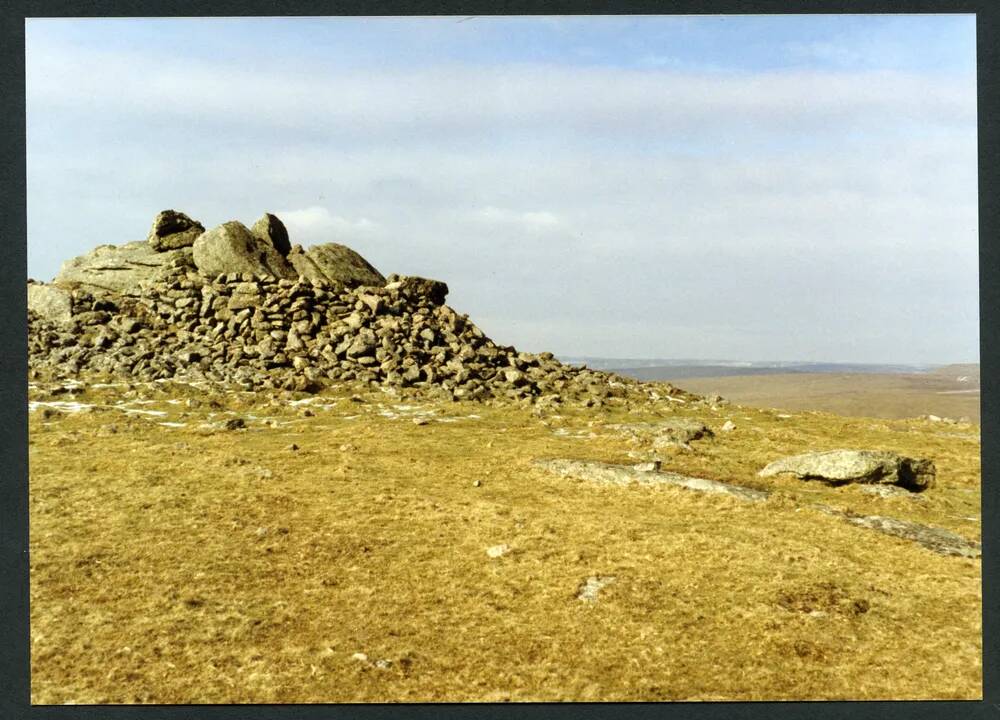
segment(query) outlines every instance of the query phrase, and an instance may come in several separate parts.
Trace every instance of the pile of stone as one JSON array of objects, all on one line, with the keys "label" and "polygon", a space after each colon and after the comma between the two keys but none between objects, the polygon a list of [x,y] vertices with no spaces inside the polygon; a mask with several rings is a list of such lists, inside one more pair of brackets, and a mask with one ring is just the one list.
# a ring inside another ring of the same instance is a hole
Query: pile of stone
[{"label": "pile of stone", "polygon": [[493,342],[467,318],[444,304],[448,289],[444,282],[411,276],[383,276],[356,252],[334,243],[309,247],[292,246],[281,220],[268,213],[250,229],[233,221],[207,231],[184,214],[166,211],[157,216],[147,242],[102,247],[66,263],[51,284],[29,282],[29,363],[34,372],[66,377],[97,373],[143,381],[173,378],[233,382],[246,389],[279,388],[312,392],[333,381],[361,381],[396,387],[421,388],[458,399],[508,398],[525,402],[579,400],[592,405],[613,397],[662,392],[687,395],[664,384],[654,388],[602,372],[565,365],[548,353],[528,354]]}]

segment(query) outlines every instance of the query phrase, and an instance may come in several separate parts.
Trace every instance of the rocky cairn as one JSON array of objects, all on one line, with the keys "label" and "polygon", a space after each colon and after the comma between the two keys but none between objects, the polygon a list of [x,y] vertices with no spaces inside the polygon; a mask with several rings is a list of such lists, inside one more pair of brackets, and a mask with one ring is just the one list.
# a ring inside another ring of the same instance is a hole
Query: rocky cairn
[{"label": "rocky cairn", "polygon": [[411,387],[456,399],[511,399],[528,403],[576,400],[589,406],[632,393],[686,395],[664,384],[655,388],[602,372],[562,364],[549,353],[531,354],[492,342],[470,319],[444,304],[448,289],[444,282],[412,276],[383,275],[353,250],[335,242],[304,248],[291,245],[286,228],[276,216],[267,214],[249,228],[234,220],[208,230],[184,214],[169,209],[157,215],[147,240],[118,246],[105,245],[65,263],[51,284],[28,281],[29,365],[33,376],[76,377],[84,372],[147,381],[173,378],[234,383],[246,389],[275,388],[313,392],[333,381],[363,381],[396,388]]}]

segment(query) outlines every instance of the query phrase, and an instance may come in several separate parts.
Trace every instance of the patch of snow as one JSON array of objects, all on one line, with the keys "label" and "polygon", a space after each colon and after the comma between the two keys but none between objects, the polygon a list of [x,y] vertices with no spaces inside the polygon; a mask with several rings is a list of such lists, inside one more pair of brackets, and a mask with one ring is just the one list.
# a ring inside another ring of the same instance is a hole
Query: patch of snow
[{"label": "patch of snow", "polygon": [[79,412],[87,408],[98,407],[95,405],[69,401],[29,401],[28,406],[30,413],[41,407],[47,407],[71,413]]}]

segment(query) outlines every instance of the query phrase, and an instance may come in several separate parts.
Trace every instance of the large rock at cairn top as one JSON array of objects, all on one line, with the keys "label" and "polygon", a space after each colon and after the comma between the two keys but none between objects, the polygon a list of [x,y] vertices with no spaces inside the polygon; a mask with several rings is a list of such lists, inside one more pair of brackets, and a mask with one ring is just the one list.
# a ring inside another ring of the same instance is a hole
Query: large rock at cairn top
[{"label": "large rock at cairn top", "polygon": [[158,252],[147,241],[139,241],[120,246],[106,245],[99,246],[90,252],[65,262],[53,282],[64,287],[81,287],[92,292],[108,291],[128,295],[136,295],[143,285],[163,282],[194,267],[191,247]]},{"label": "large rock at cairn top", "polygon": [[415,276],[399,276],[392,273],[386,285],[387,289],[397,289],[403,294],[415,299],[425,298],[435,305],[443,305],[449,290],[447,284],[442,281]]},{"label": "large rock at cairn top", "polygon": [[293,279],[297,276],[295,271],[271,244],[255,236],[243,224],[236,221],[230,221],[205,232],[195,242],[192,248],[194,263],[201,275],[212,278],[222,274],[235,273],[247,273],[259,276],[271,276],[281,279]]},{"label": "large rock at cairn top", "polygon": [[183,213],[172,210],[166,210],[159,213],[154,220],[147,242],[157,251],[167,251],[192,246],[197,238],[206,230],[203,226]]},{"label": "large rock at cairn top", "polygon": [[385,284],[385,277],[361,256],[350,248],[336,243],[328,243],[313,246],[305,250],[299,245],[292,247],[287,259],[300,276],[313,282],[345,287],[353,287],[362,285],[381,286]]},{"label": "large rock at cairn top", "polygon": [[824,452],[810,453],[788,457],[772,462],[757,474],[766,477],[784,473],[790,473],[807,480],[815,479],[833,484],[862,483],[894,484],[916,491],[924,490],[933,486],[936,475],[935,465],[929,460],[911,458],[887,451],[850,450],[835,450]]},{"label": "large rock at cairn top", "polygon": [[251,234],[268,243],[284,257],[288,255],[291,249],[288,232],[281,220],[271,213],[266,213],[251,227]]}]

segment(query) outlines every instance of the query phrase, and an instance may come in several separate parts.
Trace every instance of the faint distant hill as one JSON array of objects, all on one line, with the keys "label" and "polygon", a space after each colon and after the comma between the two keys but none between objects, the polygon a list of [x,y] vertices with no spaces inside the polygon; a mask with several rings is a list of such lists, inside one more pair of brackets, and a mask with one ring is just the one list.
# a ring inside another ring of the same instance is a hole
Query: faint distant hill
[{"label": "faint distant hill", "polygon": [[948,377],[957,382],[968,384],[970,387],[980,387],[980,364],[952,364],[935,368],[932,372],[937,375]]},{"label": "faint distant hill", "polygon": [[821,411],[850,416],[905,418],[931,414],[980,422],[980,368],[978,364],[953,364],[949,365],[776,362],[744,362],[709,360],[642,360],[595,358],[563,358],[563,362],[584,364],[595,369],[605,369],[642,380],[669,381],[690,392],[707,395],[718,394],[736,403],[757,407],[801,411]]},{"label": "faint distant hill", "polygon": [[[954,372],[948,369],[947,374],[974,375],[978,384],[978,365],[937,366],[924,364],[892,364],[826,363],[786,361],[732,361],[712,359],[640,359],[583,357],[567,358],[562,361],[571,364],[582,364],[594,369],[610,370],[626,376],[648,381],[677,380],[688,378],[766,375],[798,373],[806,374],[827,373],[900,374],[936,372],[945,368],[957,368]],[[975,368],[975,373],[968,368]]]}]

